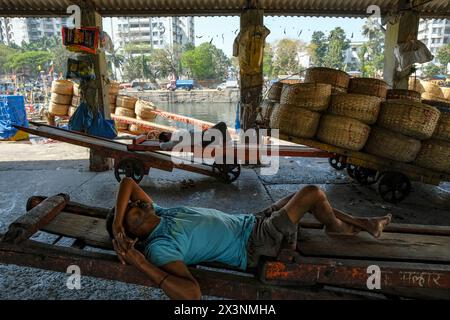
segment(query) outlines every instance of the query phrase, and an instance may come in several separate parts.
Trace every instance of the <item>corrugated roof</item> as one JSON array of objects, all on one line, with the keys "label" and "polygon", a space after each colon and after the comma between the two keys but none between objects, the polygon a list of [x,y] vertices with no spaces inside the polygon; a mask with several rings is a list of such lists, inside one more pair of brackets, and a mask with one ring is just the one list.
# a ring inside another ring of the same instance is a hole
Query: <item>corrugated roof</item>
[{"label": "corrugated roof", "polygon": [[[188,16],[233,15],[239,15],[241,11],[246,5],[247,0],[92,0],[102,16],[127,16],[150,15],[159,16],[176,15]],[[259,7],[264,10],[266,15],[279,16],[295,15],[308,16],[339,16],[362,17],[367,16],[366,10],[369,5],[378,5],[383,13],[396,8],[399,0],[259,0]],[[33,16],[60,16],[65,15],[66,9],[69,5],[74,4],[79,1],[63,0],[0,0],[0,16],[14,16],[18,17]],[[450,17],[450,0],[413,0],[414,3],[426,3],[416,8],[421,12],[421,17]]]}]

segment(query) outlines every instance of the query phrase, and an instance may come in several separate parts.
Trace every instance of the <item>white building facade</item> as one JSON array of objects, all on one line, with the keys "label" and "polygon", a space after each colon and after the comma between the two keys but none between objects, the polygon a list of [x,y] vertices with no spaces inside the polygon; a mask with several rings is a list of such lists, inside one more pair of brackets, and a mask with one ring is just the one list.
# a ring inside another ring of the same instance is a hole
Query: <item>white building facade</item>
[{"label": "white building facade", "polygon": [[[419,24],[418,39],[424,43],[435,57],[430,63],[439,64],[439,62],[436,57],[436,55],[439,49],[440,48],[449,44],[450,42],[450,19],[429,19],[425,20],[421,20]],[[418,74],[421,74],[421,70],[424,65],[418,65]]]}]

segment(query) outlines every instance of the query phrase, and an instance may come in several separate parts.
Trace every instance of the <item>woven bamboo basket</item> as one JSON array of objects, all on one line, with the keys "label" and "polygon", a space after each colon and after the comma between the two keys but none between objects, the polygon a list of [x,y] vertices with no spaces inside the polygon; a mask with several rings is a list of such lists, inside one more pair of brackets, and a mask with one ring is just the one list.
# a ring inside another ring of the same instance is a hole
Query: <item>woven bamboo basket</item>
[{"label": "woven bamboo basket", "polygon": [[421,140],[427,139],[431,137],[439,120],[440,113],[438,109],[434,107],[421,103],[408,100],[388,100],[382,104],[377,124],[381,127]]},{"label": "woven bamboo basket", "polygon": [[450,110],[450,101],[448,101],[444,99],[436,99],[434,100],[422,99],[422,103],[436,107],[439,109]]},{"label": "woven bamboo basket", "polygon": [[138,99],[135,99],[137,98],[122,95],[118,95],[116,101],[116,106],[122,108],[133,110],[135,109],[135,105]]},{"label": "woven bamboo basket", "polygon": [[331,94],[334,95],[339,94],[343,94],[348,92],[348,89],[346,88],[336,86],[332,86],[331,90]]},{"label": "woven bamboo basket", "polygon": [[368,95],[376,96],[385,99],[387,94],[388,87],[387,83],[382,80],[373,78],[351,78],[349,84],[348,93],[352,93]]},{"label": "woven bamboo basket", "polygon": [[70,106],[68,110],[68,116],[71,117],[75,112],[77,108],[77,107]]},{"label": "woven bamboo basket", "polygon": [[327,84],[315,83],[301,83],[299,84],[289,85],[285,85],[283,88],[280,100],[280,104],[286,104],[293,105],[307,109],[313,111],[325,111],[328,107],[330,101],[331,95],[331,85]]},{"label": "woven bamboo basket", "polygon": [[147,120],[152,120],[156,118],[156,114],[153,112],[156,108],[153,103],[139,99],[136,103],[135,111],[137,116]]},{"label": "woven bamboo basket", "polygon": [[368,140],[364,148],[367,153],[393,160],[401,162],[410,162],[414,161],[421,147],[421,143],[419,140],[385,129],[377,127],[372,127]]},{"label": "woven bamboo basket", "polygon": [[56,116],[66,116],[68,113],[69,105],[55,104],[57,103],[51,102],[50,101],[49,108],[49,113]]},{"label": "woven bamboo basket", "polygon": [[421,93],[413,90],[399,89],[388,89],[386,99],[390,100],[397,99],[401,99],[410,100],[418,102],[421,102]]},{"label": "woven bamboo basket", "polygon": [[81,98],[78,96],[74,96],[76,95],[72,96],[71,105],[73,107],[78,107],[81,101]]},{"label": "woven bamboo basket", "polygon": [[272,84],[268,91],[267,95],[267,99],[268,99],[275,102],[279,102],[280,100],[281,93],[284,85],[282,82],[276,82]]},{"label": "woven bamboo basket", "polygon": [[66,105],[70,105],[72,100],[72,95],[64,95],[56,93],[52,93],[51,96],[51,102],[58,104]]},{"label": "woven bamboo basket", "polygon": [[350,77],[347,73],[343,71],[330,68],[320,67],[315,67],[313,68],[307,68],[305,76],[305,82],[309,82],[324,83],[329,84],[340,89],[346,90],[348,88]]},{"label": "woven bamboo basket", "polygon": [[417,91],[417,92],[421,93],[425,92],[425,90],[422,84],[422,82],[421,80],[414,77],[410,77],[409,79],[408,86],[409,90]]},{"label": "woven bamboo basket", "polygon": [[450,142],[439,140],[431,139],[422,142],[422,147],[414,163],[422,167],[447,173],[450,173]]},{"label": "woven bamboo basket", "polygon": [[450,109],[446,110],[442,108],[440,110],[441,114],[439,120],[432,137],[433,139],[437,139],[446,141],[450,142]]},{"label": "woven bamboo basket", "polygon": [[259,106],[258,119],[263,125],[268,126],[269,126],[270,120],[271,115],[274,108],[275,104],[277,104],[276,102],[266,99],[264,99]]},{"label": "woven bamboo basket", "polygon": [[118,95],[119,91],[119,83],[115,82],[111,82],[109,85],[109,94],[112,95]]},{"label": "woven bamboo basket", "polygon": [[117,130],[127,130],[129,129],[129,125],[127,123],[119,122],[115,122],[115,123]]},{"label": "woven bamboo basket", "polygon": [[425,92],[421,94],[421,96],[422,100],[429,101],[434,101],[438,102],[447,103],[448,101],[441,96],[438,96],[432,93],[426,92]]},{"label": "woven bamboo basket", "polygon": [[115,115],[122,116],[124,116],[134,118],[136,117],[134,110],[129,109],[120,107],[116,107],[115,110]]},{"label": "woven bamboo basket", "polygon": [[450,87],[441,87],[442,93],[443,91],[444,99],[445,99],[450,101]]},{"label": "woven bamboo basket", "polygon": [[78,96],[82,95],[80,93],[80,89],[79,84],[78,84],[74,82],[73,83],[73,94],[74,96]]},{"label": "woven bamboo basket", "polygon": [[146,133],[146,130],[142,127],[138,125],[134,124],[131,124],[129,127],[129,131],[137,134],[142,134]]},{"label": "woven bamboo basket", "polygon": [[[423,87],[425,92],[430,94],[433,96],[440,98],[444,98],[444,95],[441,89],[438,85],[428,81],[422,81],[421,83]],[[430,100],[432,100],[431,98]]]},{"label": "woven bamboo basket", "polygon": [[370,127],[367,125],[355,119],[341,116],[327,114],[327,115],[322,116],[317,134],[317,138],[321,141],[329,144],[348,149],[358,151],[363,148],[368,138],[370,131]]},{"label": "woven bamboo basket", "polygon": [[359,120],[367,124],[374,124],[377,120],[380,108],[381,103],[383,99],[378,97],[359,94],[339,94],[333,96],[331,101],[331,105],[329,110],[332,114],[345,116]]},{"label": "woven bamboo basket", "polygon": [[73,82],[66,80],[56,80],[52,82],[51,92],[53,93],[57,93],[63,95],[72,95],[73,93]]},{"label": "woven bamboo basket", "polygon": [[280,104],[279,109],[277,113],[273,118],[274,128],[279,129],[280,133],[286,134],[290,136],[306,138],[313,138],[317,131],[320,119],[321,113],[316,112],[290,105]]}]

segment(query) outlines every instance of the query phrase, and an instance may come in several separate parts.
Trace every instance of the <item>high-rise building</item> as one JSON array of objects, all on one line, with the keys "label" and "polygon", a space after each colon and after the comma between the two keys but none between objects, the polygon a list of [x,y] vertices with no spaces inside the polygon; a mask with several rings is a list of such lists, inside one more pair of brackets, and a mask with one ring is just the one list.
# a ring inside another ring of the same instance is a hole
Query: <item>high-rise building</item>
[{"label": "high-rise building", "polygon": [[[419,24],[418,36],[418,40],[422,41],[429,49],[435,57],[430,63],[439,64],[436,58],[436,54],[440,47],[444,46],[450,43],[450,19],[428,19],[424,20],[421,20]],[[419,66],[419,70],[423,67]]]},{"label": "high-rise building", "polygon": [[149,52],[153,49],[171,48],[172,49],[177,45],[194,44],[194,17],[135,17],[133,18],[119,18],[117,35],[118,34],[120,46],[123,50],[128,45],[144,45],[140,49],[139,53],[144,53]]},{"label": "high-rise building", "polygon": [[14,37],[12,20],[13,19],[4,17],[5,18],[0,18],[0,43],[4,44],[9,45],[14,42]]},{"label": "high-rise building", "polygon": [[27,42],[32,42],[40,39],[46,37],[61,36],[61,31],[62,27],[66,25],[66,19],[60,18],[27,18],[25,21],[26,34],[26,38]]}]

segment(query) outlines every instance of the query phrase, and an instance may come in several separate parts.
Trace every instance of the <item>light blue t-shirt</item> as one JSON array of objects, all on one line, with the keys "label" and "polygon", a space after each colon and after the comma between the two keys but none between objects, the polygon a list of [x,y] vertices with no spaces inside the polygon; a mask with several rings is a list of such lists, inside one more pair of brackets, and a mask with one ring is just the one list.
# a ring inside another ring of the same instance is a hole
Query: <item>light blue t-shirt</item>
[{"label": "light blue t-shirt", "polygon": [[247,253],[246,249],[248,240],[254,225],[255,216],[250,214],[229,214],[213,209],[206,208],[186,207],[163,208],[153,202],[154,211],[162,219],[146,240],[144,253],[148,260],[155,265],[160,266],[178,260],[184,261],[187,265],[203,262],[220,262],[246,270],[247,262]]}]

